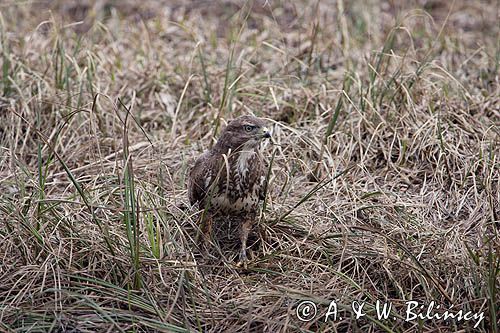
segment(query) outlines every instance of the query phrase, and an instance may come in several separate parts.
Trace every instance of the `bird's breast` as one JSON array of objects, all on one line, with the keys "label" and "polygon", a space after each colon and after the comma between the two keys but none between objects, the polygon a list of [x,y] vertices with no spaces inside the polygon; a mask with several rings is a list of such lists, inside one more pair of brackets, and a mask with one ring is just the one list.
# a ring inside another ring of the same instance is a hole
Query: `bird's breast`
[{"label": "bird's breast", "polygon": [[[257,158],[257,152],[254,150],[250,150],[246,151],[241,151],[239,154],[235,164],[236,164],[236,168],[235,168],[234,172],[238,174],[238,175],[241,181],[245,180],[248,176],[250,172],[252,165],[255,161]],[[252,166],[256,167],[255,165]]]},{"label": "bird's breast", "polygon": [[211,203],[213,208],[223,213],[230,214],[238,214],[248,212],[254,212],[258,208],[258,204],[259,198],[255,195],[248,194],[248,195],[236,198],[225,195],[218,195],[213,197]]},{"label": "bird's breast", "polygon": [[219,181],[216,192],[211,199],[211,205],[213,209],[226,214],[235,214],[255,212],[258,209],[260,188],[262,187],[262,169],[261,165],[262,161],[258,152],[254,150],[243,150],[229,159],[229,172],[223,170]]}]

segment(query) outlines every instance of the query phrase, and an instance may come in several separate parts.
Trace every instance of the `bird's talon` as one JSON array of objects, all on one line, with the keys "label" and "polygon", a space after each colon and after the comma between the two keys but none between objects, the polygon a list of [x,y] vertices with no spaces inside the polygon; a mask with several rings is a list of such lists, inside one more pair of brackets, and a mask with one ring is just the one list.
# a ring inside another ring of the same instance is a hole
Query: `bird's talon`
[{"label": "bird's talon", "polygon": [[248,260],[243,260],[245,261],[238,261],[236,265],[236,267],[240,268],[243,267],[243,269],[247,269],[248,267]]},{"label": "bird's talon", "polygon": [[248,265],[248,261],[249,261],[247,257],[246,252],[241,251],[243,252],[240,253],[239,260],[236,265],[238,267],[242,267],[242,265],[244,269],[247,269]]}]

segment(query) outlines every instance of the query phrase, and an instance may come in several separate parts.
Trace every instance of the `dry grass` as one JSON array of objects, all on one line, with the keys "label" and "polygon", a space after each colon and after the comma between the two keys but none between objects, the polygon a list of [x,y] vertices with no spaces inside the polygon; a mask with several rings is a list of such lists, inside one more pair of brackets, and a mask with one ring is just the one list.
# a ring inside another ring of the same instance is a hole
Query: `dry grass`
[{"label": "dry grass", "polygon": [[[1,77],[0,90],[0,331],[61,332],[130,331],[276,332],[283,331],[396,331],[472,331],[493,332],[498,330],[500,249],[500,164],[499,5],[497,1],[349,1],[273,2],[148,1],[139,5],[130,0],[64,1],[5,1],[0,4]],[[253,238],[253,259],[247,271],[235,267],[237,235],[221,221],[210,257],[202,257],[196,245],[196,211],[188,205],[184,180],[193,159],[215,139],[220,123],[246,112],[265,117],[274,124],[274,143],[265,149],[271,161],[270,184],[261,223]],[[473,322],[436,320],[377,320],[373,308],[377,300],[393,302],[395,316],[404,318],[404,302],[411,300],[485,313],[485,318],[475,330]],[[314,300],[323,315],[331,299],[348,308],[352,301],[366,302],[367,316],[356,320],[351,312],[341,312],[341,320],[325,322],[321,316],[307,323],[298,320],[295,310],[301,300]]]}]

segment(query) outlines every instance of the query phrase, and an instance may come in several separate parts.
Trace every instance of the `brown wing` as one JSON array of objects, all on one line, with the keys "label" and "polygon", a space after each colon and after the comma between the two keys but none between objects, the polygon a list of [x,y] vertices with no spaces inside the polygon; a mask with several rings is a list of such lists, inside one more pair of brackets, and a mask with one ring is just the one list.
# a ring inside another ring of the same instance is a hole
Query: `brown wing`
[{"label": "brown wing", "polygon": [[191,204],[193,205],[198,202],[204,205],[204,201],[214,180],[215,180],[217,174],[216,169],[219,164],[218,157],[210,152],[206,152],[199,157],[190,171],[188,179],[188,196]]}]

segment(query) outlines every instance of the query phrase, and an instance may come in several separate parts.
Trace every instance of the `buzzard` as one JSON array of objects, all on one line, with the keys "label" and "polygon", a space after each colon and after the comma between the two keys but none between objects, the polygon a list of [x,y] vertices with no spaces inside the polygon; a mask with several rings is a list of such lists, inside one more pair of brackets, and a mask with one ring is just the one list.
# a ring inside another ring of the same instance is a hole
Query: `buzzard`
[{"label": "buzzard", "polygon": [[264,195],[266,176],[266,167],[260,150],[261,142],[271,136],[262,119],[252,116],[245,115],[230,121],[221,134],[216,144],[209,150],[200,155],[189,173],[188,182],[188,196],[192,205],[198,204],[199,209],[203,211],[200,219],[202,231],[207,242],[211,234],[213,219],[222,216],[236,217],[240,223],[240,230],[241,250],[239,256],[240,261],[246,268],[247,258],[246,250],[248,234],[255,222],[260,200],[264,199]]}]

